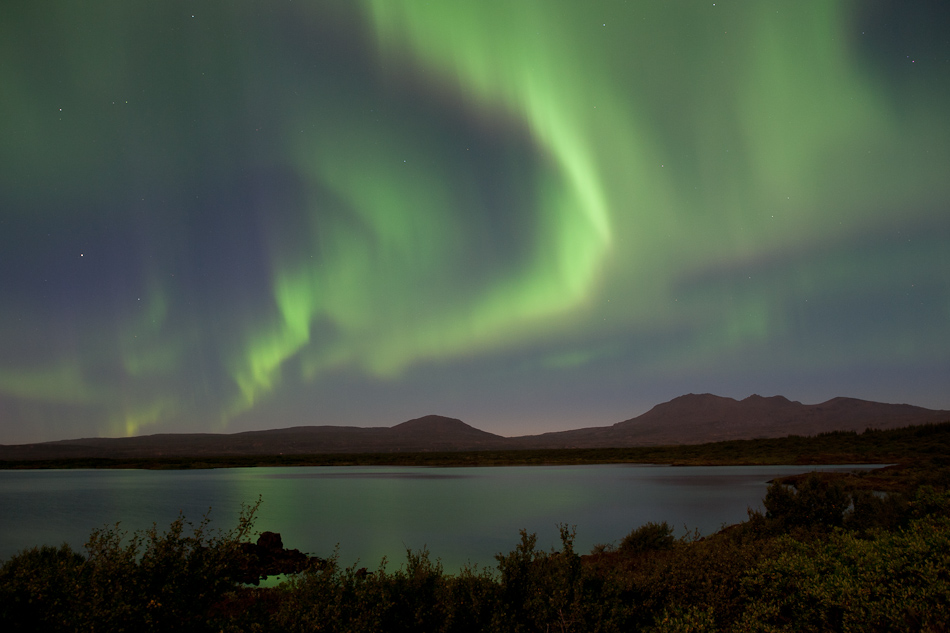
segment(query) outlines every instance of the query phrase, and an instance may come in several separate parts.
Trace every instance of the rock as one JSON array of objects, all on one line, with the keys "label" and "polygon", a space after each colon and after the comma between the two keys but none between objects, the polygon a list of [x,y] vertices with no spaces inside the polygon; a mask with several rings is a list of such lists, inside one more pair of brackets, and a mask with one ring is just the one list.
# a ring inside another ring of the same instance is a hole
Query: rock
[{"label": "rock", "polygon": [[283,550],[283,545],[281,535],[278,533],[266,531],[260,534],[257,541],[257,546],[260,548],[270,552]]}]

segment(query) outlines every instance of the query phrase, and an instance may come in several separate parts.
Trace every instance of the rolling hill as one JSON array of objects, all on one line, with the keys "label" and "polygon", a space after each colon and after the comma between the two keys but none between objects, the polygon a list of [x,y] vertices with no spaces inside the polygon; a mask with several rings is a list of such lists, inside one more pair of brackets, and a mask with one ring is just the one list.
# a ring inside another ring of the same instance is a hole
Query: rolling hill
[{"label": "rolling hill", "polygon": [[516,437],[505,437],[480,430],[457,419],[432,414],[388,427],[308,426],[227,434],[160,434],[126,438],[89,438],[20,445],[0,445],[0,460],[38,460],[104,458],[198,457],[291,454],[419,452],[575,448],[598,448],[694,444],[728,440],[810,435],[833,431],[862,431],[867,428],[888,429],[911,425],[950,421],[950,411],[934,410],[903,404],[886,404],[848,398],[836,398],[811,406],[779,396],[763,397],[756,395],[740,400],[707,394],[688,394],[658,405],[641,415],[612,425]]}]

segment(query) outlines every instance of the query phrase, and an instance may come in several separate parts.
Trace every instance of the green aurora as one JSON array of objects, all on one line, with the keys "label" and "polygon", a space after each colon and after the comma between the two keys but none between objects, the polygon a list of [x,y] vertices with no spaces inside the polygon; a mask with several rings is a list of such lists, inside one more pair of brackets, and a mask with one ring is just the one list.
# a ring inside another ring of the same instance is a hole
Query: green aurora
[{"label": "green aurora", "polygon": [[175,431],[218,431],[314,424],[388,425],[439,412],[505,435],[618,422],[680,393],[705,390],[735,397],[772,392],[809,402],[844,395],[950,409],[950,52],[946,9],[929,2],[798,0],[696,1],[438,0],[83,2],[13,0],[0,11],[0,443]]}]

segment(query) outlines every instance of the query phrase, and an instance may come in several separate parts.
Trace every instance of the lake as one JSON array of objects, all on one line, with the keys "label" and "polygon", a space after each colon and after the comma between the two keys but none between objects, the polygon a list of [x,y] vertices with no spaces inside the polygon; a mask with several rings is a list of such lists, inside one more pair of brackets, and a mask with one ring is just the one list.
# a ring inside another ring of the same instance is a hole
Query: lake
[{"label": "lake", "polygon": [[876,466],[765,466],[681,467],[646,465],[594,465],[458,468],[355,467],[260,468],[169,471],[127,470],[58,470],[0,471],[0,560],[32,545],[67,543],[80,550],[92,529],[121,522],[121,528],[131,531],[147,528],[154,522],[163,530],[181,513],[195,524],[209,511],[214,528],[234,528],[242,505],[262,499],[255,530],[280,532],[285,546],[328,558],[337,546],[341,564],[376,568],[385,555],[393,568],[404,563],[406,550],[427,547],[433,558],[440,558],[447,572],[454,572],[467,562],[493,567],[495,553],[511,551],[517,545],[521,528],[538,534],[538,544],[546,549],[559,544],[557,524],[577,526],[576,551],[586,553],[597,543],[617,543],[634,528],[650,521],[668,521],[680,534],[696,529],[705,535],[746,518],[748,507],[760,509],[770,478],[811,471],[870,469]]}]

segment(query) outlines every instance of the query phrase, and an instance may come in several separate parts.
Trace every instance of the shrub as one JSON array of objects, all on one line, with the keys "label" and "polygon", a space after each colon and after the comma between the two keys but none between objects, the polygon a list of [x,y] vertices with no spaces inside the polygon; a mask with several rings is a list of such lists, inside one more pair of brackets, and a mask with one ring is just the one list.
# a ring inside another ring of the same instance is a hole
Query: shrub
[{"label": "shrub", "polygon": [[850,496],[838,482],[830,483],[812,473],[798,484],[797,489],[778,483],[770,484],[763,503],[766,509],[766,517],[778,526],[785,529],[799,527],[819,527],[828,528],[842,525],[845,512],[850,504]]},{"label": "shrub", "polygon": [[764,559],[775,553],[774,539],[757,537],[737,528],[731,528],[711,536],[693,541],[679,540],[672,549],[637,558],[634,566],[630,573],[634,581],[632,594],[635,604],[629,609],[637,627],[644,628],[652,624],[664,630],[688,630],[711,618],[712,623],[724,628],[740,614],[744,607],[741,584],[742,576]]},{"label": "shrub", "polygon": [[385,613],[383,630],[396,633],[400,632],[413,633],[420,631],[443,631],[448,613],[448,592],[441,564],[430,560],[428,551],[424,549],[416,552],[407,549],[407,560],[405,566],[389,576],[384,578],[388,595],[396,596]]},{"label": "shrub", "polygon": [[71,615],[82,605],[84,581],[83,574],[84,557],[74,551],[65,544],[58,548],[49,546],[35,547],[15,555],[0,567],[0,622],[4,631],[12,632],[41,630],[54,632],[76,630],[75,623]]},{"label": "shrub", "polygon": [[578,630],[587,618],[587,610],[593,606],[584,600],[592,594],[586,584],[590,579],[584,572],[580,557],[573,549],[575,530],[561,524],[559,528],[562,546],[560,551],[545,552],[536,549],[536,535],[521,531],[521,541],[514,551],[506,555],[497,555],[499,573],[499,603],[490,630],[520,632]]},{"label": "shrub", "polygon": [[826,540],[801,543],[783,536],[785,551],[775,558],[764,562],[748,574],[743,583],[747,605],[735,630],[754,631],[852,631],[857,633],[883,631],[942,631],[950,618],[950,521],[938,516],[912,521],[907,529],[892,533],[879,531],[866,538],[838,530]]},{"label": "shrub", "polygon": [[32,549],[13,557],[0,568],[0,620],[3,630],[100,631],[190,631],[221,630],[207,617],[210,607],[236,586],[233,575],[239,543],[248,536],[252,527],[256,505],[242,510],[238,526],[229,532],[209,536],[207,517],[188,535],[185,528],[190,525],[182,516],[173,522],[167,532],[161,534],[156,526],[128,537],[118,526],[93,531],[86,545],[87,556],[83,557],[64,546],[58,549],[47,547]]},{"label": "shrub", "polygon": [[938,517],[942,517],[946,518],[950,517],[950,491],[946,491],[940,492],[930,486],[921,486],[917,491],[913,500],[910,504],[909,511],[911,516],[915,518]]},{"label": "shrub", "polygon": [[694,607],[678,608],[665,612],[656,619],[655,626],[651,629],[651,633],[714,633],[718,631],[711,607],[704,608]]},{"label": "shrub", "polygon": [[666,521],[659,523],[649,522],[637,528],[624,537],[619,546],[620,553],[635,554],[651,551],[667,550],[672,548],[675,541],[673,534],[673,529]]},{"label": "shrub", "polygon": [[490,570],[480,570],[471,566],[464,566],[458,575],[446,579],[447,586],[449,611],[446,623],[446,631],[454,633],[473,633],[490,630],[490,625],[499,604],[498,583]]},{"label": "shrub", "polygon": [[364,568],[353,566],[343,569],[339,567],[336,554],[321,569],[309,571],[290,579],[283,587],[280,607],[274,616],[274,623],[282,631],[294,632],[298,631],[343,633],[384,630],[386,613],[392,602],[385,570],[386,563],[385,558],[376,572],[370,573]]},{"label": "shrub", "polygon": [[904,494],[896,493],[878,494],[872,491],[858,490],[851,493],[852,507],[845,513],[843,524],[845,528],[863,533],[873,529],[895,530],[906,525],[909,518],[909,504]]}]

